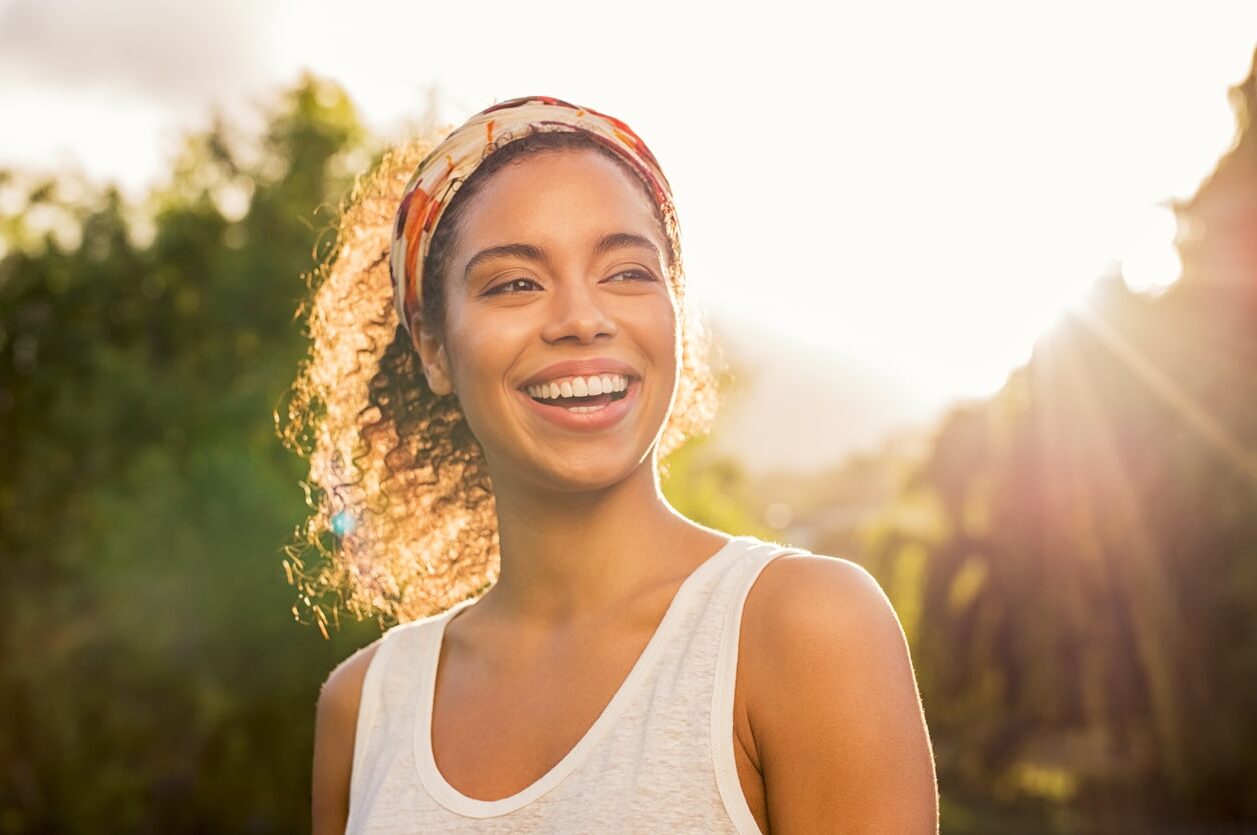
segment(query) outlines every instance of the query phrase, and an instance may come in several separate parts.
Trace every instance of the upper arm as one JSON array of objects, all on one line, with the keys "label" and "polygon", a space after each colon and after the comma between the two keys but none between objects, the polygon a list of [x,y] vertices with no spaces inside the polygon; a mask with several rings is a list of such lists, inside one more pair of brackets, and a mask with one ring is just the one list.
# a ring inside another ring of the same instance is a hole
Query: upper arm
[{"label": "upper arm", "polygon": [[317,703],[316,713],[312,791],[312,835],[342,835],[348,820],[350,784],[358,713],[366,670],[379,645],[377,640],[340,663],[332,672],[323,685]]},{"label": "upper arm", "polygon": [[784,556],[770,562],[750,589],[743,613],[749,666],[754,670],[748,712],[763,774],[769,823],[774,834],[799,832],[934,833],[938,832],[938,801],[932,749],[904,632],[889,600],[871,573],[847,559],[814,555]]}]

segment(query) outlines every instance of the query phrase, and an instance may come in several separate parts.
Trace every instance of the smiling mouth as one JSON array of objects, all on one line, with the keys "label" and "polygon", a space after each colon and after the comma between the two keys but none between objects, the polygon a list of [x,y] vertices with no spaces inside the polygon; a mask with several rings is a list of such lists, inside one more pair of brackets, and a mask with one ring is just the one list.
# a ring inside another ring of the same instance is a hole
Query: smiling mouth
[{"label": "smiling mouth", "polygon": [[[577,377],[569,379],[561,378],[564,382],[521,386],[520,392],[542,407],[546,407],[542,412],[564,417],[568,415],[588,415],[592,418],[594,413],[603,412],[628,397],[631,391],[635,391],[639,378],[633,375],[614,374],[610,375],[595,375],[584,379]],[[586,393],[586,388],[592,389],[599,388],[604,390],[597,394]],[[613,390],[618,386],[624,386],[619,390]]]},{"label": "smiling mouth", "polygon": [[627,386],[624,390],[596,395],[578,396],[551,398],[541,398],[530,395],[526,392],[523,393],[541,405],[557,408],[565,408],[574,410],[595,409],[624,398],[628,392]]}]

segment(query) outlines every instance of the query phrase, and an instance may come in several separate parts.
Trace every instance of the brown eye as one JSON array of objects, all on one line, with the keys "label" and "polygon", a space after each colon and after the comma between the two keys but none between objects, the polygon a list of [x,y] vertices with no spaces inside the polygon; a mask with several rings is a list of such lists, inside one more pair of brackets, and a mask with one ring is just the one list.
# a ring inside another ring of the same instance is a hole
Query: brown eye
[{"label": "brown eye", "polygon": [[650,273],[644,270],[633,269],[619,272],[606,280],[610,281],[614,281],[622,276],[626,276],[635,281],[656,281],[655,277]]},{"label": "brown eye", "polygon": [[513,289],[505,289],[515,287],[522,284],[530,284],[538,286],[536,282],[529,278],[523,277],[517,277],[504,282],[496,286],[485,292],[485,295],[504,294],[513,294],[520,291]]}]

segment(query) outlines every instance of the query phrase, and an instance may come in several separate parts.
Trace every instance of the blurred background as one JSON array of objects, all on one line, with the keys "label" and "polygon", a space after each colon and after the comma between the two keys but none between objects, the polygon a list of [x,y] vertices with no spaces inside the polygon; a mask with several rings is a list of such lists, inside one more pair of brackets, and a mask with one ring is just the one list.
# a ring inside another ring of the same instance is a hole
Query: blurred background
[{"label": "blurred background", "polygon": [[1257,112],[1257,8],[1247,3],[876,4],[818,10],[787,2],[740,13],[642,2],[607,14],[585,4],[452,8],[391,4],[0,0],[0,779],[0,832],[294,832],[307,830],[314,702],[327,671],[382,628],[343,619],[326,634],[300,617],[282,548],[305,514],[302,462],[279,444],[272,419],[305,349],[297,313],[308,273],[332,250],[335,207],[389,143],[518,95],[550,94],[625,118],[654,149],[677,192],[693,298],[710,312],[723,353],[724,405],[714,432],[677,452],[665,490],[683,513],[734,533],[753,533],[861,562],[890,594],[909,637],[938,762],[944,833],[1257,832]]}]

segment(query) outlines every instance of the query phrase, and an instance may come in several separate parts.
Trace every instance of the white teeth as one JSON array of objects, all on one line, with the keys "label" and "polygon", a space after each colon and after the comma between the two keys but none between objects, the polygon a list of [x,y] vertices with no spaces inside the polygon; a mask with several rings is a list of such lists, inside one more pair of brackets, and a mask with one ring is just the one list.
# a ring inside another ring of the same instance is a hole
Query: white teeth
[{"label": "white teeth", "polygon": [[[628,387],[629,382],[626,376],[618,374],[605,374],[567,378],[561,381],[537,384],[526,388],[527,394],[540,399],[552,399],[590,396],[622,391]],[[597,407],[569,407],[588,409]]]}]

